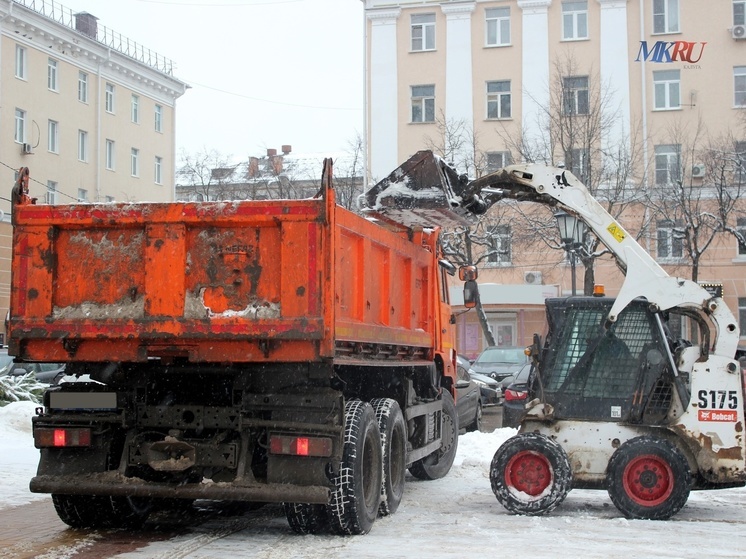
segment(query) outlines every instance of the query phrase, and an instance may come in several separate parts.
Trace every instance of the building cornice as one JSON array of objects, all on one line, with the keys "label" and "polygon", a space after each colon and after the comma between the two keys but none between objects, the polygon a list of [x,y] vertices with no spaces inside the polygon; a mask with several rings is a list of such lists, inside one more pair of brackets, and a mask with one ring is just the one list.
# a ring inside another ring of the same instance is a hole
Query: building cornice
[{"label": "building cornice", "polygon": [[391,23],[397,19],[401,13],[401,8],[396,8],[394,9],[375,9],[366,12],[366,16],[374,25],[379,24],[386,24]]},{"label": "building cornice", "polygon": [[628,0],[597,0],[602,9],[605,8],[623,8],[628,4]]},{"label": "building cornice", "polygon": [[462,2],[450,4],[441,4],[441,10],[449,18],[453,16],[458,17],[468,18],[473,11],[474,11],[476,2],[472,1],[467,2]]},{"label": "building cornice", "polygon": [[518,7],[525,12],[534,13],[545,13],[548,9],[552,2],[552,0],[517,0]]}]

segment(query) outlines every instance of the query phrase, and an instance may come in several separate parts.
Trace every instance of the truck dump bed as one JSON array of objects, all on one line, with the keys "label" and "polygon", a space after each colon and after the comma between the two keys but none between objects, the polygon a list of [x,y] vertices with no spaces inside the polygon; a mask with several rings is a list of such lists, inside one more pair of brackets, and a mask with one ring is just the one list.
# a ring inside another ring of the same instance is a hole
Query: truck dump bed
[{"label": "truck dump bed", "polygon": [[424,354],[435,346],[433,297],[437,279],[429,233],[414,234],[416,242],[339,207],[334,202],[334,191],[327,187],[323,197],[304,200],[139,204],[21,205],[15,206],[9,341],[10,353],[30,361],[144,361],[152,357],[182,357],[194,362],[316,361],[333,358],[364,358],[368,347],[406,353],[411,357]]}]

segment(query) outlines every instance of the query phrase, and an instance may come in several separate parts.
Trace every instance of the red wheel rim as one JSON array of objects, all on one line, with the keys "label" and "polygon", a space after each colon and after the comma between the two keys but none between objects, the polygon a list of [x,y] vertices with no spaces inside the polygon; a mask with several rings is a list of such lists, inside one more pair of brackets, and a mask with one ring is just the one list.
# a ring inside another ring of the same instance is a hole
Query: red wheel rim
[{"label": "red wheel rim", "polygon": [[624,469],[623,478],[623,486],[626,493],[634,502],[640,505],[650,507],[656,506],[662,503],[671,495],[674,485],[674,476],[671,468],[666,460],[654,455],[641,455],[630,461]]},{"label": "red wheel rim", "polygon": [[527,450],[516,453],[510,460],[505,469],[505,480],[507,486],[532,497],[540,496],[553,482],[553,469],[547,457],[541,453]]}]

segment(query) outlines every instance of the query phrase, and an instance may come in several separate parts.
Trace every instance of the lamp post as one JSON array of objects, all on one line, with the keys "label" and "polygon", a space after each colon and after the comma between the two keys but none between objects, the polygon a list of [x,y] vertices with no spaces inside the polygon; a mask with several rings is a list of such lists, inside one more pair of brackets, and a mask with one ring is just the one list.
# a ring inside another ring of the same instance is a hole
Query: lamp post
[{"label": "lamp post", "polygon": [[562,243],[565,250],[569,255],[571,267],[571,277],[572,295],[576,296],[576,261],[578,248],[582,245],[586,227],[584,223],[572,215],[560,210],[554,214],[558,227]]}]

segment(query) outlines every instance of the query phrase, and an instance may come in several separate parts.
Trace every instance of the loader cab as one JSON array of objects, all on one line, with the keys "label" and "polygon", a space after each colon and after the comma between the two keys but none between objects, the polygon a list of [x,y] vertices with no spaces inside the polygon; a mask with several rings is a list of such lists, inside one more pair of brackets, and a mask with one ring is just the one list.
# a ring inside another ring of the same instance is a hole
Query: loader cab
[{"label": "loader cab", "polygon": [[606,324],[606,320],[614,300],[610,298],[573,297],[546,300],[548,330],[539,365],[541,383],[535,383],[533,388],[536,396],[537,384],[542,388],[544,401],[553,406],[556,419],[568,419],[650,424],[664,424],[676,403],[679,407],[688,403],[688,389],[677,373],[660,314],[653,312],[645,300],[635,300],[622,311],[616,323]]}]

